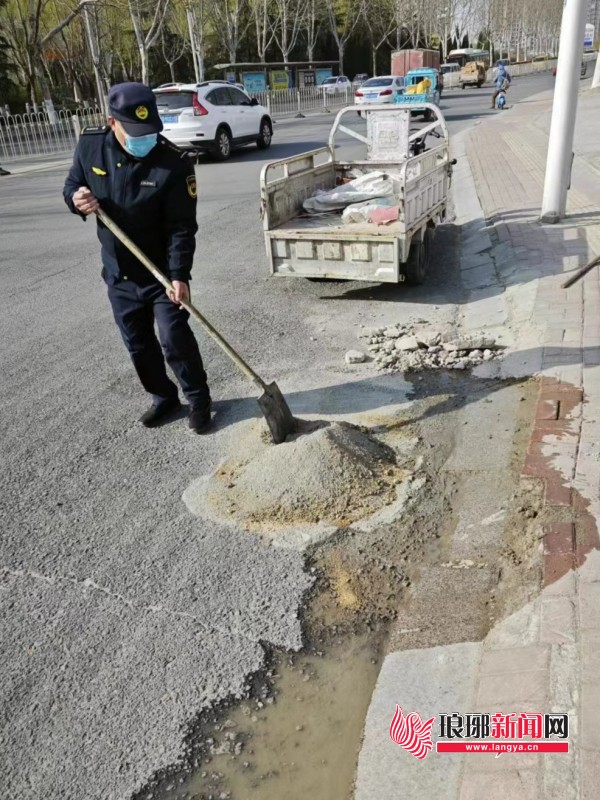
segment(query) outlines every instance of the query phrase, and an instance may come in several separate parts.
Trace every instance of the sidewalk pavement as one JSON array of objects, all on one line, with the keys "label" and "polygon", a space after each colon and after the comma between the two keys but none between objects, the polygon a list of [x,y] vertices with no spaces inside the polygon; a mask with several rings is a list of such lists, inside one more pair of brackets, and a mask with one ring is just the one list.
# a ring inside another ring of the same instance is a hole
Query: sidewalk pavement
[{"label": "sidewalk pavement", "polygon": [[[552,508],[558,522],[543,531],[543,585],[539,594],[492,629],[484,640],[390,653],[384,661],[367,718],[356,783],[356,800],[401,796],[413,800],[435,797],[441,800],[501,799],[512,796],[521,800],[591,800],[600,796],[600,557],[598,529],[600,514],[600,281],[598,269],[568,290],[560,289],[565,273],[581,266],[600,251],[600,90],[581,92],[577,122],[574,163],[567,218],[561,225],[541,226],[539,218],[553,93],[547,91],[469,130],[453,142],[458,164],[453,178],[456,224],[461,226],[461,277],[470,297],[462,309],[465,331],[488,331],[509,346],[502,362],[484,364],[474,372],[481,377],[539,377],[539,395],[522,477],[538,479],[544,486],[544,503]],[[511,712],[569,713],[570,717],[570,754],[435,755],[420,762],[391,741],[388,731],[396,703],[425,717],[440,713]]]}]

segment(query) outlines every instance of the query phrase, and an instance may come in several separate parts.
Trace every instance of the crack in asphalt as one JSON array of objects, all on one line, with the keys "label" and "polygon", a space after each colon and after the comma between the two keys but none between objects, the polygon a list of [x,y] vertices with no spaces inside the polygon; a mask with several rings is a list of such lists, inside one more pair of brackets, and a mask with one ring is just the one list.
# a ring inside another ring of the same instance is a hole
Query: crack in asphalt
[{"label": "crack in asphalt", "polygon": [[13,577],[43,581],[52,586],[58,587],[62,581],[72,586],[85,588],[100,592],[111,599],[118,601],[133,611],[138,611],[157,614],[161,613],[172,617],[191,620],[207,633],[216,633],[226,636],[238,637],[253,644],[257,643],[255,639],[237,629],[224,627],[220,625],[207,625],[196,616],[188,612],[169,609],[160,604],[141,606],[123,595],[97,583],[90,578],[86,578],[82,580],[65,576],[48,576],[33,570],[13,569],[5,566],[0,568],[0,573],[2,577],[9,575]]}]

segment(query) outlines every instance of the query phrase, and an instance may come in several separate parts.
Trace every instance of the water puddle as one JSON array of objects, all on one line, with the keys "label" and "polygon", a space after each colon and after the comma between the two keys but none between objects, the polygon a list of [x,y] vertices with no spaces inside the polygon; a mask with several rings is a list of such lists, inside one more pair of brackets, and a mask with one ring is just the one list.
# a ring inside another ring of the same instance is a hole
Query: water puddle
[{"label": "water puddle", "polygon": [[253,698],[221,711],[202,724],[194,735],[192,772],[181,772],[162,779],[159,785],[140,794],[137,799],[170,800],[280,800],[348,800],[351,796],[363,725],[380,666],[385,631],[381,628],[333,639],[323,651],[293,655],[275,654],[267,671],[256,678]]}]

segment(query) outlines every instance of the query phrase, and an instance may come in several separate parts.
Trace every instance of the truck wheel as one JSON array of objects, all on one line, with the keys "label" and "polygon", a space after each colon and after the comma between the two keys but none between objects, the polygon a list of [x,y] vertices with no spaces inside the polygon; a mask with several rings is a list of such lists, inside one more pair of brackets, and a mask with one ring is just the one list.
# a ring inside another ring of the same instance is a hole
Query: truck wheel
[{"label": "truck wheel", "polygon": [[483,82],[478,82],[477,84],[477,88],[481,88],[483,84]]},{"label": "truck wheel", "polygon": [[429,262],[432,233],[430,228],[427,228],[422,241],[416,237],[411,244],[408,260],[404,266],[405,281],[408,285],[417,286],[423,284],[426,278]]},{"label": "truck wheel", "polygon": [[460,87],[463,91],[465,89],[466,85],[464,83],[460,83]]}]

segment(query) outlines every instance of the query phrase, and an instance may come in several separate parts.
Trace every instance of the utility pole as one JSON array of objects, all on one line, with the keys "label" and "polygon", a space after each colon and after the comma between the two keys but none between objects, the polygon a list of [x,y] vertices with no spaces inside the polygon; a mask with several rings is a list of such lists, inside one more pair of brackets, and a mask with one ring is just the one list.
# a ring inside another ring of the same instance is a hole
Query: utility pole
[{"label": "utility pole", "polygon": [[196,35],[195,16],[191,8],[189,6],[186,11],[190,40],[196,83],[197,84],[201,82],[196,43]]},{"label": "utility pole", "polygon": [[95,32],[93,29],[90,17],[90,9],[88,5],[83,8],[83,12],[91,59],[93,66],[98,97],[98,102],[101,110],[104,115],[108,116],[108,104],[105,87],[103,83],[100,71],[100,59]]},{"label": "utility pole", "polygon": [[557,223],[566,215],[567,196],[573,155],[572,152],[577,109],[581,62],[588,4],[588,0],[564,0],[557,70],[542,206],[541,221],[548,223]]},{"label": "utility pole", "polygon": [[592,88],[600,88],[600,50],[597,54],[595,68],[593,77],[592,82]]}]

